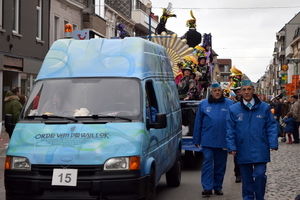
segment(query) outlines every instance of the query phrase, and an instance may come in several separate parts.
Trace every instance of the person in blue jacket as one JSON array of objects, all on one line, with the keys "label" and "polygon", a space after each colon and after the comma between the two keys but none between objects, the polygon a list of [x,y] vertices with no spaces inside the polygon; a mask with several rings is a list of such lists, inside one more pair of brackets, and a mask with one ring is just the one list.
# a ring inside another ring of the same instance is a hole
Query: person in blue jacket
[{"label": "person in blue jacket", "polygon": [[224,176],[226,169],[227,155],[226,146],[226,118],[229,108],[234,102],[229,99],[224,97],[222,91],[220,84],[214,80],[211,86],[211,93],[208,99],[204,99],[199,105],[195,121],[193,138],[193,142],[197,148],[201,145],[203,149],[204,161],[202,167],[201,183],[204,190],[201,194],[207,196],[212,195],[212,191],[213,189],[216,195],[223,195],[222,188]]},{"label": "person in blue jacket", "polygon": [[294,127],[294,121],[293,112],[288,112],[286,116],[283,118],[283,122],[284,122],[286,126],[284,128],[284,133],[288,136],[288,140],[287,144],[291,144],[293,143],[292,139],[292,135],[294,130],[293,131]]},{"label": "person in blue jacket", "polygon": [[231,106],[230,106],[228,115],[226,119],[227,129],[227,134],[226,136],[228,152],[237,157],[237,163],[239,164],[242,177],[242,196],[244,200],[264,200],[265,191],[267,179],[266,172],[266,168],[267,162],[270,162],[270,150],[278,150],[278,138],[277,123],[267,103],[263,102],[254,94],[255,90],[250,80],[243,80],[241,88],[243,98],[237,103]]}]

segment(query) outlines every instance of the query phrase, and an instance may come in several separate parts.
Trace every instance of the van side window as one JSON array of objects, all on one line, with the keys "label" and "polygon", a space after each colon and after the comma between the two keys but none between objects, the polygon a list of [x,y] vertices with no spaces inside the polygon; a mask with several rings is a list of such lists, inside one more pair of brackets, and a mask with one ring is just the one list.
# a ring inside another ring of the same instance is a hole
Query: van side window
[{"label": "van side window", "polygon": [[154,88],[153,89],[153,85],[152,81],[148,81],[147,83],[146,81],[146,89],[145,87],[146,95],[146,115],[150,120],[151,123],[154,123],[156,120],[156,114],[159,113],[157,101]]}]

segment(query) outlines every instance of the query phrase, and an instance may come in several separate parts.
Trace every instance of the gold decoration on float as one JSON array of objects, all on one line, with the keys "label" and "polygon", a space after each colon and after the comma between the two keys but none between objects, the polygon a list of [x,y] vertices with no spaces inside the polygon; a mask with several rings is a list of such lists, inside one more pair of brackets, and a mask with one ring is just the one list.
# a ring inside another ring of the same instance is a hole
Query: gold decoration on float
[{"label": "gold decoration on float", "polygon": [[183,57],[192,53],[193,52],[193,48],[188,46],[187,44],[187,40],[185,39],[179,39],[181,38],[177,37],[177,34],[175,33],[171,35],[167,35],[167,33],[163,31],[161,34],[155,35],[157,34],[152,34],[152,41],[165,47],[168,54],[170,58],[172,66],[172,68],[174,76],[178,73],[179,69],[177,63],[179,63]]}]

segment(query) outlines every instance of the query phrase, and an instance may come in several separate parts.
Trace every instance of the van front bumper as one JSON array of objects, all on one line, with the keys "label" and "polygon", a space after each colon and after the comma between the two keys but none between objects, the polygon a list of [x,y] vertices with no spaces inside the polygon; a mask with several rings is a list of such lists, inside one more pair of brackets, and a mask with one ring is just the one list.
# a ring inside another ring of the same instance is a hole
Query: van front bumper
[{"label": "van front bumper", "polygon": [[148,175],[140,177],[140,171],[110,172],[103,172],[99,174],[91,176],[78,177],[76,186],[51,186],[52,181],[50,176],[42,176],[32,172],[5,170],[5,178],[6,200],[32,200],[36,199],[47,200],[59,199],[78,200],[103,199],[126,199],[130,200],[139,199],[145,196],[148,187],[150,176]]}]

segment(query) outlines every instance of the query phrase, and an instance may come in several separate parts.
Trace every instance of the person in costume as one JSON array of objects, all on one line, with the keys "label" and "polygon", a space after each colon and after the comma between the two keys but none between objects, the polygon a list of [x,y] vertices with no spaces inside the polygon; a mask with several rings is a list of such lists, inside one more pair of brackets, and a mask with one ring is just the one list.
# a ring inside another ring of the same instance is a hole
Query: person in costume
[{"label": "person in costume", "polygon": [[262,101],[254,94],[255,90],[251,80],[243,80],[241,85],[242,99],[238,102],[229,107],[229,112],[226,119],[227,131],[226,137],[228,152],[237,157],[237,163],[239,164],[242,178],[242,198],[245,200],[251,199],[264,200],[267,179],[266,170],[267,162],[270,162],[270,150],[278,150],[278,126],[268,104]]},{"label": "person in costume", "polygon": [[193,142],[198,149],[201,144],[204,159],[202,169],[201,180],[202,186],[204,190],[201,194],[207,196],[212,195],[212,191],[213,189],[216,195],[223,195],[222,188],[225,173],[226,169],[227,155],[226,147],[227,149],[226,138],[226,117],[228,113],[229,107],[235,103],[229,99],[224,97],[222,93],[222,89],[220,85],[217,81],[213,80],[213,82],[210,88],[211,89],[211,93],[207,99],[202,100],[198,107],[195,121],[193,138]]},{"label": "person in costume", "polygon": [[213,59],[211,49],[212,44],[211,41],[211,33],[207,34],[208,33],[204,33],[203,40],[203,44],[201,45],[204,49],[206,54],[206,62],[208,65],[213,62]]},{"label": "person in costume", "polygon": [[167,28],[166,30],[165,26],[167,22],[168,18],[172,17],[176,17],[176,15],[174,14],[172,14],[172,5],[173,4],[169,3],[167,8],[161,8],[163,9],[163,13],[161,17],[160,16],[160,21],[155,30],[155,34],[160,34],[164,31],[167,32]]},{"label": "person in costume", "polygon": [[211,75],[210,68],[206,63],[206,56],[204,48],[200,46],[196,46],[194,49],[193,55],[198,58],[198,65],[196,69],[201,73],[201,77],[199,80],[199,85],[200,83],[202,93],[204,98],[207,98],[209,92],[208,89],[211,84]]},{"label": "person in costume", "polygon": [[187,20],[186,25],[189,29],[181,38],[182,39],[186,39],[189,46],[189,47],[193,47],[193,48],[201,43],[202,37],[201,33],[196,30],[196,19],[193,14],[192,10],[191,9],[190,14],[192,18],[193,19]]},{"label": "person in costume", "polygon": [[180,100],[192,100],[199,99],[199,93],[196,82],[193,78],[194,78],[194,72],[193,68],[198,64],[193,62],[192,56],[187,56],[186,55],[185,60],[183,63],[183,67],[182,72],[183,76],[180,80],[178,84],[178,91]]},{"label": "person in costume", "polygon": [[130,37],[130,34],[126,31],[125,26],[125,25],[121,23],[117,25],[117,29],[119,33],[119,38],[124,39],[126,37]]},{"label": "person in costume", "polygon": [[234,66],[230,69],[231,74],[232,73],[229,78],[231,83],[230,86],[231,87],[236,88],[241,86],[241,81],[243,74],[243,73]]}]

